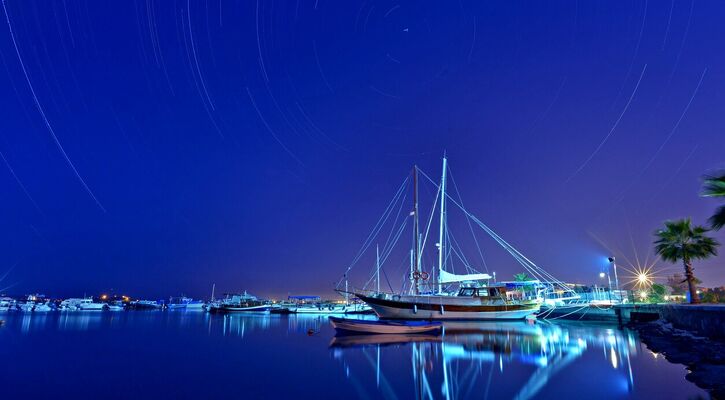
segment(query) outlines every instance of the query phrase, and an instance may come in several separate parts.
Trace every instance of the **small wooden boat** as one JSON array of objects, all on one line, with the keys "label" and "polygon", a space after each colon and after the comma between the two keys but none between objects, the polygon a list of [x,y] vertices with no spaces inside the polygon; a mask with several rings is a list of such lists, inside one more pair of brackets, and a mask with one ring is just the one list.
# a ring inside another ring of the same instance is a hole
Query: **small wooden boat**
[{"label": "small wooden boat", "polygon": [[395,334],[418,333],[430,333],[440,331],[442,327],[441,322],[423,321],[406,321],[350,319],[330,316],[329,319],[334,328],[340,332],[349,332],[379,334]]}]

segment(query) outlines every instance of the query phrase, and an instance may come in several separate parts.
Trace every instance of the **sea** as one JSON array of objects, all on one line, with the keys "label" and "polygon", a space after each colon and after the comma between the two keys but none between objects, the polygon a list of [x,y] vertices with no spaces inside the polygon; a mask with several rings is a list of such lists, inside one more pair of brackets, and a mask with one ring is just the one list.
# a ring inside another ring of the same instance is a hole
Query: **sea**
[{"label": "sea", "polygon": [[0,399],[418,399],[708,399],[707,393],[686,380],[686,367],[668,362],[662,355],[650,351],[635,332],[615,325],[557,321],[503,322],[445,322],[442,335],[337,335],[325,316],[251,314],[217,315],[200,311],[158,310],[154,311],[10,313],[0,315]]}]

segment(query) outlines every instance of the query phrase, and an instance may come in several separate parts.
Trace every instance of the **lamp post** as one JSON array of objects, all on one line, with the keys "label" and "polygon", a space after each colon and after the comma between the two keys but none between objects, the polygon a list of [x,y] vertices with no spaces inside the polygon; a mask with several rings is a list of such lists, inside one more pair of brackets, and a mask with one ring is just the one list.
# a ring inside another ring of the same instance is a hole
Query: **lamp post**
[{"label": "lamp post", "polygon": [[[611,264],[613,268],[615,280],[615,286],[618,293],[620,293],[619,290],[619,285],[617,271],[615,259],[615,257],[611,256],[612,257],[608,257],[608,260]],[[621,301],[621,295],[620,297],[620,303]]]}]

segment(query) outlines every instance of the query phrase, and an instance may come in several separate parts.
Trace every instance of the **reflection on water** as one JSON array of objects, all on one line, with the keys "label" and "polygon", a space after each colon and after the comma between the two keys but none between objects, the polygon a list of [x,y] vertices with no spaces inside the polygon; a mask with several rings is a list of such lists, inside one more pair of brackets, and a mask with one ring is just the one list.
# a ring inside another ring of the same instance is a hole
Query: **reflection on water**
[{"label": "reflection on water", "polygon": [[[681,399],[705,394],[685,380],[684,367],[671,364],[647,350],[634,333],[614,326],[555,322],[445,322],[441,335],[336,335],[325,316],[249,314],[213,315],[201,312],[128,311],[124,312],[92,312],[12,313],[1,316],[7,321],[0,334],[15,344],[0,350],[0,356],[13,357],[36,351],[34,359],[52,364],[55,360],[47,358],[47,338],[55,331],[62,332],[64,342],[76,340],[78,344],[67,346],[67,353],[58,353],[80,364],[93,363],[96,355],[93,345],[101,347],[117,360],[126,360],[138,373],[136,379],[155,374],[140,368],[136,358],[159,351],[152,364],[163,363],[165,369],[173,370],[182,364],[163,349],[184,345],[184,357],[203,357],[216,368],[194,372],[201,378],[197,387],[190,387],[192,381],[176,382],[185,390],[203,396],[209,389],[205,382],[223,377],[229,366],[256,359],[243,384],[247,390],[274,370],[277,378],[291,379],[314,364],[330,378],[322,381],[300,377],[299,386],[316,393],[322,392],[354,398],[438,398],[527,399],[572,396],[594,398],[644,398],[664,393]],[[264,386],[259,394],[284,396],[287,387],[272,388]],[[145,350],[129,355],[125,350],[128,345]],[[10,372],[18,379],[26,379],[21,368]],[[68,368],[69,363],[58,360],[56,368]],[[280,371],[279,357],[283,357],[286,371]],[[219,396],[227,394],[221,386],[217,386]],[[238,376],[233,376],[229,382],[237,382]]]},{"label": "reflection on water", "polygon": [[[590,381],[598,380],[599,384],[593,386],[598,391],[587,394],[589,398],[628,396],[634,394],[635,382],[632,359],[639,356],[640,346],[633,332],[612,327],[591,325],[513,322],[444,322],[444,332],[440,335],[412,334],[386,335],[336,335],[329,345],[349,376],[352,372],[350,363],[345,359],[362,355],[368,362],[368,367],[375,372],[375,384],[383,397],[396,398],[409,396],[410,392],[399,392],[394,389],[386,375],[391,372],[397,376],[396,366],[380,360],[386,358],[386,352],[398,352],[409,347],[413,390],[416,398],[508,398],[519,399],[546,398],[563,393],[577,393],[576,387],[584,385],[572,377],[572,371]],[[569,385],[569,389],[547,387],[552,383]],[[700,390],[692,387],[693,394],[702,395]],[[675,384],[676,391],[670,393],[680,393],[681,388]],[[681,376],[678,382],[685,383]],[[639,371],[649,374],[653,371]],[[580,395],[586,391],[583,387]]]}]

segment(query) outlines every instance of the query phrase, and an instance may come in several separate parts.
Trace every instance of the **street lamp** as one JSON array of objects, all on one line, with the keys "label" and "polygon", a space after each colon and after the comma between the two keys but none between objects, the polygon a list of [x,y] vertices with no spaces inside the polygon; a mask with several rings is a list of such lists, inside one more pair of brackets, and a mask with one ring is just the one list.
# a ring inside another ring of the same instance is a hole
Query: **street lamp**
[{"label": "street lamp", "polygon": [[[608,261],[612,264],[613,269],[615,278],[615,284],[617,292],[619,293],[619,284],[618,280],[617,269],[614,255],[610,257],[608,257]],[[620,300],[621,302],[621,297]]]}]

